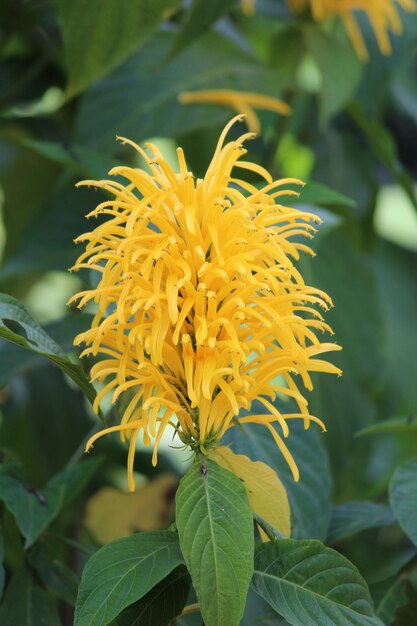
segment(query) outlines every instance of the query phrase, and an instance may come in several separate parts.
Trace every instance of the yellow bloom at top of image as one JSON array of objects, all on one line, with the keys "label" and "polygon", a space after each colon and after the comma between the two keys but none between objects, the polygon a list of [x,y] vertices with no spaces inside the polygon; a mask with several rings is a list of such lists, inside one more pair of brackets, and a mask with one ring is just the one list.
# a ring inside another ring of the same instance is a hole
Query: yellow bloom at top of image
[{"label": "yellow bloom at top of image", "polygon": [[289,6],[295,13],[310,7],[313,18],[317,21],[322,21],[337,16],[341,17],[354,47],[361,61],[367,61],[369,57],[368,51],[357,21],[355,13],[360,12],[365,13],[375,34],[380,51],[386,55],[391,54],[392,50],[390,39],[390,32],[396,35],[402,34],[402,25],[398,9],[400,7],[409,12],[416,11],[417,7],[415,0],[287,0]]},{"label": "yellow bloom at top of image", "polygon": [[[91,370],[92,379],[105,383],[95,400],[95,411],[106,394],[110,392],[115,403],[122,394],[126,399],[120,424],[104,429],[90,439],[87,448],[102,434],[119,431],[122,440],[129,440],[128,463],[128,487],[134,490],[133,467],[137,438],[141,432],[145,445],[153,445],[153,463],[157,461],[157,447],[169,423],[183,444],[204,452],[216,445],[226,431],[235,424],[256,423],[268,428],[298,481],[298,468],[284,441],[289,434],[290,419],[303,418],[306,429],[312,420],[325,429],[320,419],[310,415],[302,387],[312,390],[311,372],[341,373],[337,367],[322,358],[323,353],[340,349],[334,342],[320,341],[318,334],[331,331],[317,307],[327,310],[332,303],[326,293],[306,284],[295,263],[301,254],[313,254],[303,239],[311,239],[320,220],[315,214],[281,205],[283,198],[299,195],[287,185],[303,185],[298,179],[274,180],[264,168],[241,158],[246,154],[245,142],[254,136],[248,132],[231,141],[226,137],[240,115],[225,126],[204,179],[195,179],[187,164],[182,148],[177,149],[178,167],[173,170],[155,146],[147,143],[147,151],[127,139],[120,139],[141,154],[149,171],[120,165],[108,173],[126,180],[83,181],[79,184],[101,188],[111,195],[89,215],[105,215],[108,220],[77,239],[87,245],[73,269],[91,268],[101,275],[97,286],[73,296],[80,307],[93,300],[98,308],[90,329],[76,337],[76,344],[86,343],[83,355],[101,356]],[[237,169],[263,178],[261,187],[240,178]],[[285,413],[285,398],[293,400],[299,408],[296,413]],[[258,401],[267,413],[250,414],[253,401]],[[250,413],[241,416],[241,408]]]},{"label": "yellow bloom at top of image", "polygon": [[255,11],[255,4],[256,0],[242,0],[242,10],[245,15],[252,15]]},{"label": "yellow bloom at top of image", "polygon": [[178,100],[183,104],[194,104],[198,103],[219,105],[234,109],[238,113],[244,115],[249,130],[257,135],[260,131],[260,121],[253,108],[258,108],[272,111],[282,115],[288,116],[291,112],[291,108],[284,102],[276,98],[256,93],[227,89],[213,89],[179,93]]}]

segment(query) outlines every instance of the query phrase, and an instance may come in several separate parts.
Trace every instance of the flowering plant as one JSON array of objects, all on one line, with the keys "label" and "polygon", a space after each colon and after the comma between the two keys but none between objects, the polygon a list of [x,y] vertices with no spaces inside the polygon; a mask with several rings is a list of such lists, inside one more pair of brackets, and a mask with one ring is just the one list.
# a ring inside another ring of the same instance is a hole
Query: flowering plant
[{"label": "flowering plant", "polygon": [[414,624],[417,592],[415,326],[416,213],[415,158],[417,97],[413,86],[417,37],[417,0],[67,0],[42,2],[3,0],[0,4],[0,256],[0,477],[0,626],[410,626]]},{"label": "flowering plant", "polygon": [[[177,151],[180,171],[174,171],[155,147],[149,144],[150,156],[126,138],[121,141],[133,146],[145,160],[151,172],[120,166],[109,173],[125,177],[127,185],[109,181],[83,181],[83,185],[94,185],[109,192],[114,198],[100,203],[90,216],[105,214],[111,218],[91,232],[77,238],[77,242],[88,242],[74,269],[88,268],[101,272],[97,287],[72,297],[82,306],[94,299],[99,309],[89,330],[79,335],[75,342],[88,344],[82,355],[105,355],[92,369],[92,380],[107,381],[93,403],[97,412],[101,399],[111,390],[113,403],[128,390],[131,395],[119,425],[109,427],[90,438],[87,448],[102,434],[119,431],[123,441],[129,439],[128,472],[129,488],[134,491],[133,466],[136,441],[141,431],[145,445],[153,444],[153,464],[157,459],[157,450],[165,429],[171,424],[180,440],[197,452],[207,453],[233,424],[256,423],[266,425],[290,465],[295,481],[299,478],[297,466],[273,424],[277,422],[284,437],[289,436],[288,419],[303,418],[306,429],[313,420],[324,429],[323,422],[309,414],[306,401],[293,377],[298,375],[306,388],[312,390],[310,371],[341,373],[337,367],[314,357],[339,347],[333,343],[321,343],[316,332],[332,331],[314,305],[328,310],[332,300],[319,289],[307,286],[292,260],[314,252],[297,238],[311,239],[320,220],[317,215],[277,204],[284,196],[299,195],[283,185],[303,185],[298,179],[273,180],[269,173],[258,165],[240,159],[246,152],[243,142],[253,136],[247,132],[236,140],[224,143],[235,117],[223,132],[204,179],[195,180],[188,168],[181,147]],[[266,181],[261,188],[235,177],[234,168],[252,171]],[[273,403],[278,396],[294,398],[299,413],[282,413]],[[248,411],[257,399],[270,413],[238,417],[242,407]]]}]

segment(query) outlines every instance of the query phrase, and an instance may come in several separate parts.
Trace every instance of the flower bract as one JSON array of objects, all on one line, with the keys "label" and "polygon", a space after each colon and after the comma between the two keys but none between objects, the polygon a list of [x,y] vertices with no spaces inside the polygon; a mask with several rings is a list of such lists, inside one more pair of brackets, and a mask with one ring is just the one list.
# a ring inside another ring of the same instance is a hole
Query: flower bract
[{"label": "flower bract", "polygon": [[[87,245],[73,269],[89,268],[99,273],[98,285],[74,296],[80,308],[92,300],[98,308],[90,329],[76,337],[76,344],[86,344],[82,354],[100,357],[91,369],[92,380],[103,383],[95,402],[96,411],[105,395],[111,393],[113,402],[125,396],[121,423],[102,430],[89,440],[87,448],[104,433],[119,432],[122,440],[129,440],[128,479],[130,489],[134,489],[133,466],[137,439],[140,434],[145,445],[153,445],[153,462],[157,462],[157,450],[164,432],[169,424],[182,443],[202,452],[216,445],[226,431],[235,424],[257,423],[267,427],[298,480],[298,468],[284,441],[288,435],[290,419],[303,418],[306,429],[312,421],[323,423],[309,413],[303,389],[312,390],[311,372],[341,373],[337,367],[322,358],[323,353],[339,349],[335,343],[320,340],[319,334],[331,331],[319,309],[326,310],[332,304],[328,295],[305,282],[295,264],[301,254],[313,254],[306,241],[312,238],[320,220],[315,214],[282,205],[283,198],[299,195],[291,187],[303,184],[297,179],[274,180],[266,169],[242,158],[246,153],[245,142],[254,136],[247,132],[233,141],[226,138],[238,115],[225,128],[203,179],[195,179],[188,167],[182,148],[177,149],[178,167],[173,169],[154,145],[148,143],[145,150],[128,139],[121,139],[143,157],[147,170],[120,165],[108,172],[118,180],[84,181],[79,184],[98,187],[110,194],[89,216],[106,215],[106,221],[77,239]],[[259,414],[251,409],[255,400],[267,411]],[[286,398],[296,403],[296,412],[288,412]],[[249,174],[256,184],[241,177],[240,172]]]}]

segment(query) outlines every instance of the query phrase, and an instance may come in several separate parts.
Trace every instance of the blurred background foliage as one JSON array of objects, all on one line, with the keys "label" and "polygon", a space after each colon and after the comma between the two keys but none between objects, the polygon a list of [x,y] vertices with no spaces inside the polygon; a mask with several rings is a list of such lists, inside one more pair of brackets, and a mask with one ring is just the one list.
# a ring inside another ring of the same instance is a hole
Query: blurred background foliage
[{"label": "blurred background foliage", "polygon": [[[114,164],[137,164],[135,155],[115,141],[115,135],[127,136],[139,143],[151,139],[172,159],[177,145],[184,146],[190,168],[198,177],[204,173],[223,124],[233,115],[229,108],[204,104],[181,104],[177,98],[182,91],[226,88],[278,97],[293,107],[290,117],[259,111],[262,133],[250,144],[251,158],[271,170],[275,177],[299,177],[309,183],[296,204],[319,213],[325,220],[314,242],[317,257],[300,261],[306,280],[330,293],[336,306],[327,317],[343,350],[335,359],[345,372],[342,378],[316,377],[310,412],[326,421],[328,434],[294,428],[289,443],[301,470],[301,483],[294,484],[270,437],[252,426],[248,437],[237,429],[227,439],[236,451],[267,462],[280,473],[290,495],[294,537],[325,540],[352,560],[369,583],[378,614],[387,625],[408,626],[416,625],[417,528],[410,529],[395,497],[395,477],[408,485],[416,514],[416,464],[409,461],[417,455],[417,191],[417,15],[402,15],[405,33],[393,39],[393,55],[381,56],[366,20],[361,22],[371,61],[361,64],[339,20],[317,24],[307,15],[293,16],[283,0],[258,0],[254,15],[244,15],[238,1],[120,0],[1,0],[0,7],[0,205],[1,290],[0,311],[2,341],[0,345],[0,501],[0,593],[5,589],[0,609],[0,623],[5,626],[70,625],[80,572],[88,556],[102,543],[138,530],[167,527],[172,520],[175,488],[190,458],[167,441],[156,470],[151,468],[149,451],[140,449],[136,464],[140,487],[134,495],[125,494],[125,450],[115,438],[100,442],[86,461],[81,457],[86,435],[98,426],[86,396],[94,393],[72,347],[73,337],[90,323],[90,315],[66,308],[68,297],[95,277],[67,273],[79,253],[72,239],[89,228],[84,216],[97,204],[98,192],[73,187],[77,179],[103,177]],[[284,621],[252,594],[242,624],[284,625]],[[177,623],[201,625],[201,618],[191,615]],[[128,613],[119,625],[137,624]],[[109,423],[115,409],[107,406]]]}]

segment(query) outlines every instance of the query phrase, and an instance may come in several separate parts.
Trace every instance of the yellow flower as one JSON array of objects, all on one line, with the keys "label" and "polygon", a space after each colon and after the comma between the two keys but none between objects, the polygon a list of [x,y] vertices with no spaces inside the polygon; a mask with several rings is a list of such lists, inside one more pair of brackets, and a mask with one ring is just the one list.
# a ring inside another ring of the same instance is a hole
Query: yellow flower
[{"label": "yellow flower", "polygon": [[[332,304],[328,295],[307,285],[293,263],[301,253],[311,254],[310,248],[299,239],[313,237],[317,215],[280,205],[281,197],[299,195],[284,186],[290,184],[302,185],[298,179],[274,180],[262,166],[239,159],[247,152],[242,144],[254,135],[247,132],[234,141],[225,142],[228,131],[240,115],[226,125],[204,179],[195,180],[187,166],[182,149],[178,148],[178,171],[173,171],[155,146],[147,144],[150,155],[128,139],[121,139],[139,152],[151,172],[124,166],[115,167],[108,173],[126,179],[126,185],[116,181],[83,181],[80,185],[93,185],[109,192],[112,198],[100,203],[90,215],[107,214],[108,220],[77,240],[88,244],[73,269],[90,268],[102,274],[97,287],[73,296],[80,308],[92,299],[99,306],[90,329],[76,337],[75,344],[86,343],[83,355],[103,355],[92,368],[92,380],[107,381],[95,400],[95,411],[108,391],[114,403],[123,393],[129,396],[120,424],[103,430],[89,440],[87,450],[100,435],[118,430],[123,440],[129,439],[128,466],[129,489],[134,490],[133,465],[137,436],[142,432],[145,445],[154,445],[153,462],[157,462],[157,448],[168,424],[172,425],[183,443],[204,452],[218,442],[226,430],[238,422],[263,424],[267,426],[298,480],[298,469],[284,442],[289,432],[288,420],[303,418],[306,429],[313,420],[325,428],[319,419],[309,415],[307,403],[296,381],[296,375],[305,388],[312,390],[311,372],[319,371],[340,374],[339,369],[319,357],[322,353],[340,348],[333,343],[321,343],[316,334],[330,329],[314,305],[327,309]],[[298,406],[298,413],[283,414],[273,403],[277,396],[293,398]],[[265,180],[261,189],[232,174],[234,167],[249,171]],[[249,410],[256,399],[270,412],[239,417],[240,408]],[[272,427],[278,422],[283,437]]]},{"label": "yellow flower", "polygon": [[417,10],[416,0],[287,0],[290,7],[294,12],[299,12],[310,6],[313,18],[317,21],[322,21],[337,16],[341,17],[354,47],[361,60],[366,61],[369,57],[367,49],[355,16],[355,11],[360,11],[366,14],[374,32],[381,52],[386,55],[390,55],[392,50],[389,35],[390,31],[397,35],[402,33],[402,26],[398,11],[398,6],[410,12]]},{"label": "yellow flower", "polygon": [[290,107],[282,101],[273,97],[267,96],[261,94],[225,89],[214,89],[189,92],[182,92],[179,96],[179,100],[182,104],[201,103],[212,104],[229,107],[233,109],[238,113],[245,115],[248,128],[252,133],[259,133],[260,129],[260,122],[258,117],[255,112],[253,107],[270,110],[282,115],[289,115],[291,111]]},{"label": "yellow flower", "polygon": [[254,14],[255,10],[255,4],[256,0],[242,0],[242,12],[246,15],[250,15]]}]

